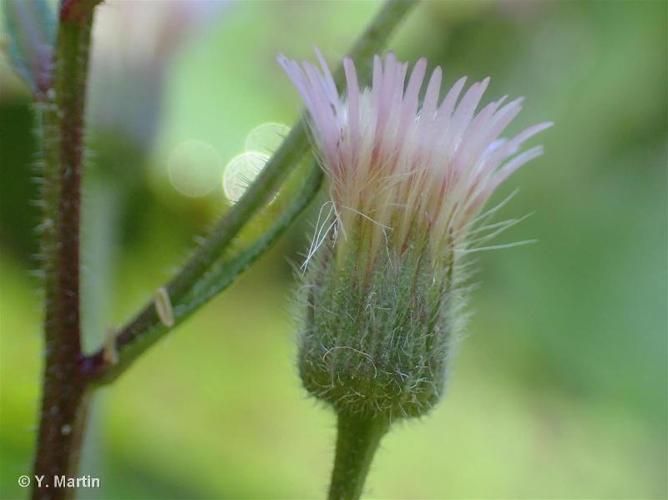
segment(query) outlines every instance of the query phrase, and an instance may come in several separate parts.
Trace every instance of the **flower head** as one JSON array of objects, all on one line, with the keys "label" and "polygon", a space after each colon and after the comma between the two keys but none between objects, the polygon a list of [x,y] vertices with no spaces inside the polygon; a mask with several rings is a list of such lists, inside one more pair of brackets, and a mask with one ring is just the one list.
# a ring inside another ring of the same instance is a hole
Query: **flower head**
[{"label": "flower head", "polygon": [[476,112],[490,78],[473,84],[462,94],[467,78],[459,79],[443,98],[439,98],[443,73],[439,66],[432,72],[421,104],[420,94],[426,80],[427,61],[423,58],[418,61],[408,76],[408,63],[398,62],[392,54],[374,57],[371,88],[360,88],[354,63],[345,58],[346,94],[344,98],[337,93],[332,74],[319,51],[320,69],[307,62],[300,65],[281,56],[279,61],[303,98],[309,113],[311,129],[323,166],[331,181],[331,196],[336,208],[339,228],[344,235],[355,232],[359,223],[374,252],[385,240],[396,249],[405,249],[413,237],[428,233],[432,251],[442,254],[454,240],[464,237],[472,221],[497,187],[518,168],[543,153],[540,145],[521,151],[525,141],[552,124],[547,121],[530,127],[511,138],[500,138],[501,134],[521,110],[522,98],[506,102],[506,97],[496,100]]},{"label": "flower head", "polygon": [[299,364],[303,384],[311,393],[333,405],[340,414],[350,414],[384,420],[422,415],[436,404],[443,392],[452,340],[463,320],[459,310],[464,296],[459,262],[476,216],[497,187],[517,169],[543,152],[540,146],[522,150],[525,141],[551,124],[547,122],[529,127],[511,138],[500,135],[521,110],[521,99],[493,101],[476,112],[490,79],[473,84],[464,92],[466,78],[459,79],[441,100],[442,69],[432,71],[421,101],[428,63],[421,58],[408,73],[408,64],[398,62],[392,54],[374,58],[371,88],[360,88],[354,63],[345,58],[346,96],[340,96],[329,68],[319,52],[320,68],[279,57],[279,61],[299,91],[308,109],[310,127],[320,161],[329,178],[334,232],[319,231],[309,255],[303,296],[307,312],[300,341]]}]

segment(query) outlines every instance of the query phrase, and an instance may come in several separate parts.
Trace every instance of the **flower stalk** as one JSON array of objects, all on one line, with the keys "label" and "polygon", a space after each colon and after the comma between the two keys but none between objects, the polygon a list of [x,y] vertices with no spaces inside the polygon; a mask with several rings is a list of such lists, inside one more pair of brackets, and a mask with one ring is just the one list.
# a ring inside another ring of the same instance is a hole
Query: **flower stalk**
[{"label": "flower stalk", "polygon": [[381,439],[389,429],[389,422],[383,419],[344,413],[338,413],[336,453],[329,491],[328,500],[354,500],[359,499],[372,461]]}]

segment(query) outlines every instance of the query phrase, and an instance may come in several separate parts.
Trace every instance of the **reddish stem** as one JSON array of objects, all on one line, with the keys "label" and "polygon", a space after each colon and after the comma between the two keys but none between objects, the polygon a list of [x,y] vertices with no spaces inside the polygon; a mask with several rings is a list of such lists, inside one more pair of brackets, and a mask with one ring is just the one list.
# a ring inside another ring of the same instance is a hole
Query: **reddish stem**
[{"label": "reddish stem", "polygon": [[80,262],[80,216],[83,145],[82,137],[88,53],[92,15],[88,15],[86,19],[76,22],[60,21],[56,51],[56,70],[53,89],[49,92],[49,99],[41,107],[44,159],[44,185],[43,192],[45,216],[43,242],[46,310],[45,327],[45,362],[42,404],[37,450],[34,467],[33,499],[59,499],[71,497],[75,490],[58,487],[60,478],[69,478],[76,475],[87,407],[87,380],[81,367],[80,296],[79,272]]}]

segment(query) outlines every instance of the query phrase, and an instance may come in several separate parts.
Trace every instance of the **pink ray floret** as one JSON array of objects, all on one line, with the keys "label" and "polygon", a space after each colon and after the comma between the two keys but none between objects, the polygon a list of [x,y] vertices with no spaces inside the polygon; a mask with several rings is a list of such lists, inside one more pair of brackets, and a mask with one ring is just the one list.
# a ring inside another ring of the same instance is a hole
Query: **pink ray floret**
[{"label": "pink ray floret", "polygon": [[[419,59],[408,75],[408,64],[397,61],[393,54],[374,57],[371,88],[360,88],[354,63],[347,57],[343,62],[346,84],[346,96],[340,96],[329,68],[318,50],[320,69],[306,61],[301,64],[281,56],[277,59],[301,95],[309,114],[309,123],[321,163],[331,182],[331,192],[340,228],[344,234],[363,218],[376,226],[376,240],[387,239],[387,229],[392,230],[388,239],[399,247],[405,245],[418,227],[425,226],[436,249],[465,233],[495,189],[516,170],[543,153],[541,145],[522,150],[525,141],[553,124],[546,121],[527,128],[513,137],[500,137],[504,130],[521,111],[522,98],[506,102],[506,96],[477,110],[490,78],[471,85],[463,94],[466,78],[459,79],[441,99],[440,95],[443,73],[437,66],[427,79],[427,59]],[[426,81],[426,89],[420,99]]]}]

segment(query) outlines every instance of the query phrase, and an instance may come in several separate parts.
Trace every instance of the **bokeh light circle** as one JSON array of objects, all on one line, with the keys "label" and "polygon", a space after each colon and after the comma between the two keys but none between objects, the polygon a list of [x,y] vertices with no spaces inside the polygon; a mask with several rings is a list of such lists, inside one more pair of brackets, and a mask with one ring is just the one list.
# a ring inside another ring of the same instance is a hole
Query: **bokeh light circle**
[{"label": "bokeh light circle", "polygon": [[226,196],[232,203],[236,203],[263,169],[269,159],[269,155],[254,151],[250,151],[238,155],[231,159],[225,168],[223,174],[223,189]]},{"label": "bokeh light circle", "polygon": [[246,137],[245,144],[245,152],[257,152],[266,155],[271,156],[278,148],[290,131],[290,127],[284,124],[275,122],[266,122],[256,127],[250,131]]},{"label": "bokeh light circle", "polygon": [[172,186],[182,194],[189,197],[202,197],[207,195],[216,187],[222,161],[221,157],[214,147],[205,142],[197,140],[187,140],[180,143],[170,152],[167,163],[169,178]]}]

